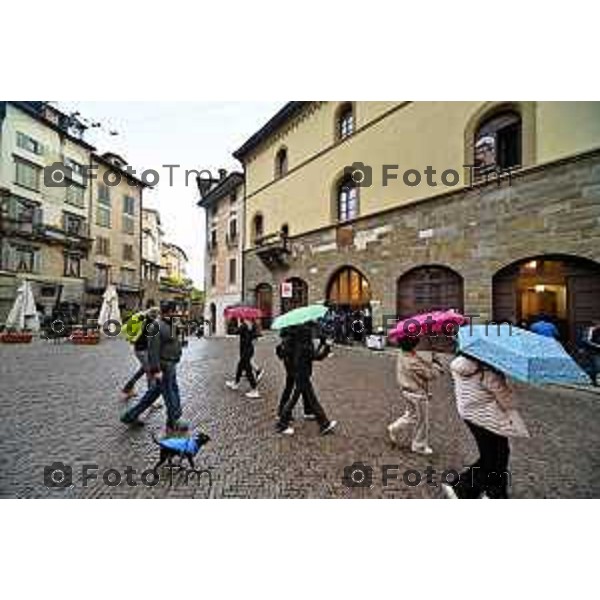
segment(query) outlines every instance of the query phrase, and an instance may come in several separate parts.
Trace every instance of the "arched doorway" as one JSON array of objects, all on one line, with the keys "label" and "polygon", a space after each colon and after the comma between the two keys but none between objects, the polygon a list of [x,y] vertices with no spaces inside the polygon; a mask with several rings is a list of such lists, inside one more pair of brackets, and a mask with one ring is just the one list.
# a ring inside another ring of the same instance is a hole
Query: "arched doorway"
[{"label": "arched doorway", "polygon": [[209,311],[210,315],[209,314],[210,326],[210,330],[209,334],[213,336],[216,332],[217,314],[217,309],[215,303],[211,303],[209,307]]},{"label": "arched doorway", "polygon": [[437,265],[427,265],[412,269],[401,276],[397,282],[397,318],[402,319],[415,314],[436,310],[454,309],[463,313],[464,305],[463,280],[462,276],[448,267]]},{"label": "arched doorway", "polygon": [[334,307],[345,308],[356,310],[367,308],[370,304],[371,300],[371,291],[369,281],[360,271],[353,267],[348,266],[340,269],[332,276],[329,282],[326,295],[328,303]]},{"label": "arched doorway", "polygon": [[372,317],[370,305],[371,301],[371,290],[369,281],[360,271],[353,267],[347,266],[338,270],[330,279],[327,290],[327,302],[333,312],[333,323],[335,340],[339,343],[347,343],[353,341],[364,341],[364,337],[370,333],[372,328]]},{"label": "arched doorway", "polygon": [[267,283],[261,283],[256,288],[256,306],[262,311],[263,315],[261,322],[262,327],[266,329],[270,327],[272,319],[273,295],[272,286]]},{"label": "arched doorway", "polygon": [[595,322],[600,322],[600,264],[590,260],[577,257],[561,255],[545,255],[527,258],[511,264],[498,271],[494,276],[492,282],[493,296],[493,317],[495,321],[501,320],[528,325],[542,313],[555,322],[561,334],[561,339],[572,349],[581,344],[581,338],[586,327]]},{"label": "arched doorway", "polygon": [[292,293],[291,297],[281,297],[281,313],[284,314],[290,310],[308,305],[308,284],[303,279],[296,277],[292,277],[284,282],[292,285]]}]

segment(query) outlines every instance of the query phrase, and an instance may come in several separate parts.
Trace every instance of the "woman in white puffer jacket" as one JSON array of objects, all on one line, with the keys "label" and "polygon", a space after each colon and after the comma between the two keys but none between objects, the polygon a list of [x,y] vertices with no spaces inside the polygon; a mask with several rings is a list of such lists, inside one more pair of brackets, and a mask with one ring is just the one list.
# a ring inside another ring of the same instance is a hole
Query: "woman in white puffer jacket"
[{"label": "woman in white puffer jacket", "polygon": [[510,453],[508,437],[525,437],[529,435],[521,418],[512,403],[512,391],[508,384],[504,375],[487,364],[468,356],[460,354],[450,364],[454,385],[458,412],[474,436],[479,452],[479,459],[461,474],[458,482],[455,486],[443,485],[446,496],[453,498],[478,498],[484,495],[489,498],[507,498],[510,475],[507,471]]}]

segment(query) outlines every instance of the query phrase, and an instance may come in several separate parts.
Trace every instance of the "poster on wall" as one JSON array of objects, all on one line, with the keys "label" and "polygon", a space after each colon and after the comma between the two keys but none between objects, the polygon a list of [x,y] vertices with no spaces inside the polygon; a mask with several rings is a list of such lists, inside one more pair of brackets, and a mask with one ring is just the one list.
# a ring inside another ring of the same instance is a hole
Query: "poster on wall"
[{"label": "poster on wall", "polygon": [[284,298],[292,298],[293,296],[293,287],[292,282],[282,282],[281,285],[281,297]]}]

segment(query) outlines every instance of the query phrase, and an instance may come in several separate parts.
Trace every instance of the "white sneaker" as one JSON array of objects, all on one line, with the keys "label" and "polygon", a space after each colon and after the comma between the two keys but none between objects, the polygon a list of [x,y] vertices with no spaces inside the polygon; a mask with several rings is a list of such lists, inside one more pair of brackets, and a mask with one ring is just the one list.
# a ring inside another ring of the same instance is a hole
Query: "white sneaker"
[{"label": "white sneaker", "polygon": [[255,377],[257,383],[259,383],[263,377],[265,373],[265,369],[263,368],[261,368],[257,370]]},{"label": "white sneaker", "polygon": [[338,422],[334,420],[333,420],[329,422],[329,423],[325,428],[320,431],[321,435],[325,435],[328,434],[333,431],[336,426],[337,426]]},{"label": "white sneaker", "polygon": [[412,443],[411,448],[412,452],[417,453],[423,455],[429,455],[433,454],[433,449],[427,445],[423,445]]},{"label": "white sneaker", "polygon": [[252,399],[256,399],[261,397],[259,391],[256,389],[252,390],[251,390],[245,394],[246,397]]},{"label": "white sneaker", "polygon": [[234,381],[226,381],[226,384],[225,382],[226,387],[232,390],[238,390],[239,388],[239,383],[237,383]]},{"label": "white sneaker", "polygon": [[442,490],[447,499],[459,499],[453,487],[453,486],[447,484],[441,483]]},{"label": "white sneaker", "polygon": [[290,436],[294,434],[294,430],[292,427],[288,426],[288,427],[277,432],[281,435],[286,435]]},{"label": "white sneaker", "polygon": [[387,425],[388,438],[392,445],[397,446],[398,444],[397,438],[395,436],[392,431],[392,427],[390,424],[388,427]]}]

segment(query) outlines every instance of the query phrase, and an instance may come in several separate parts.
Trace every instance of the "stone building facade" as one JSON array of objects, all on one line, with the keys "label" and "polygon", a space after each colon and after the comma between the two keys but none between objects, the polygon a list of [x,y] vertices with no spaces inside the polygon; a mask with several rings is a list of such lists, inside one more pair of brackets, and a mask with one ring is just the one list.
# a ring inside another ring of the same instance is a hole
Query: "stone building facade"
[{"label": "stone building facade", "polygon": [[[97,315],[107,283],[114,283],[119,291],[122,308],[134,308],[140,300],[141,248],[141,212],[143,183],[125,172],[126,162],[115,154],[98,154],[93,146],[84,140],[85,127],[74,114],[69,116],[45,101],[0,102],[0,324],[9,311],[21,279],[26,278],[31,281],[38,310],[47,317],[57,309],[79,322],[86,316]],[[110,185],[104,183],[104,177],[109,177]],[[48,179],[53,175],[57,177],[56,182]]]},{"label": "stone building facade", "polygon": [[[247,187],[246,211],[248,226],[244,263],[244,299],[271,307],[273,316],[298,304],[324,301],[372,311],[375,326],[384,326],[384,317],[397,318],[436,308],[455,308],[474,316],[475,320],[507,319],[513,322],[526,321],[543,312],[555,318],[566,341],[575,344],[583,327],[600,319],[600,104],[541,106],[549,103],[509,103],[510,119],[502,121],[506,103],[438,103],[418,110],[432,111],[432,120],[439,122],[443,113],[461,142],[433,139],[434,132],[423,130],[415,143],[447,158],[437,166],[471,164],[482,156],[472,156],[484,144],[518,162],[511,168],[452,187],[428,189],[426,194],[402,200],[406,190],[374,184],[340,199],[354,202],[354,212],[347,219],[330,208],[337,195],[307,193],[319,183],[303,181],[316,169],[314,162],[325,161],[319,168],[330,174],[320,187],[325,191],[335,184],[345,165],[370,155],[340,155],[344,162],[336,161],[336,144],[294,167],[291,160],[283,177],[294,178],[293,190],[280,188],[277,173],[277,148],[285,145],[288,156],[292,158],[292,132],[304,130],[321,104],[300,107],[252,138],[236,154],[245,164],[247,181],[259,181],[256,188]],[[349,136],[370,136],[371,166],[377,164],[377,144],[390,144],[389,136],[355,120]],[[257,213],[261,213],[259,233],[263,234],[266,218],[273,214],[286,225],[285,234],[265,242],[251,229]],[[275,157],[275,178],[269,185],[252,170],[263,152]],[[507,140],[505,132],[477,137],[480,125],[484,128],[491,118],[510,125],[516,138]],[[346,103],[356,116],[358,103]],[[288,215],[284,214],[287,202],[295,205]],[[396,192],[400,199],[394,207],[392,200]],[[448,147],[436,150],[435,142]],[[451,160],[453,152],[461,156]],[[416,161],[407,164],[419,168]]]},{"label": "stone building facade", "polygon": [[197,205],[205,209],[206,221],[205,288],[204,320],[210,324],[210,334],[223,335],[230,331],[232,324],[227,322],[224,316],[224,311],[227,307],[240,302],[242,297],[242,240],[244,228],[244,211],[243,207],[244,189],[244,179],[242,174],[238,172],[227,173],[222,168],[219,179],[212,180],[209,189],[200,190],[202,196]]}]

